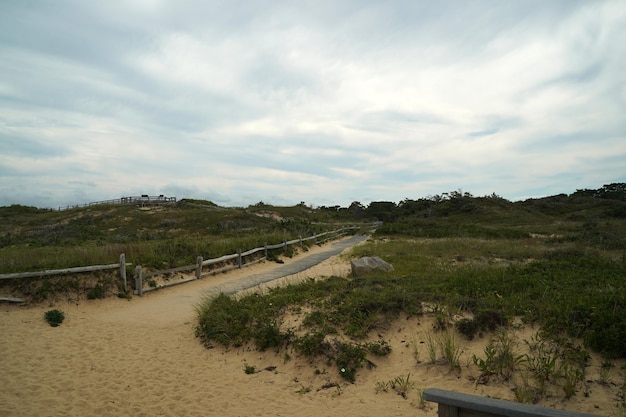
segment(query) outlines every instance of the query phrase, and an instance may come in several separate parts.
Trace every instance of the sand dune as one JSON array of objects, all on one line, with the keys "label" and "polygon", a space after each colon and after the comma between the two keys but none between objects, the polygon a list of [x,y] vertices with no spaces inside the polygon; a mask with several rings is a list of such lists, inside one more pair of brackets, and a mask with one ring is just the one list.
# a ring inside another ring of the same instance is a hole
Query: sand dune
[{"label": "sand dune", "polygon": [[[64,310],[66,319],[61,326],[52,329],[42,318],[49,305],[25,307],[2,305],[0,317],[0,351],[2,367],[0,374],[0,416],[361,416],[436,416],[436,405],[419,408],[417,392],[410,392],[406,399],[393,393],[376,393],[376,383],[409,374],[418,388],[435,387],[513,400],[510,384],[478,385],[471,381],[472,371],[468,367],[458,375],[441,366],[417,363],[410,340],[420,340],[431,327],[427,318],[400,319],[386,336],[393,348],[390,357],[373,359],[377,368],[358,372],[356,384],[344,383],[333,367],[321,362],[311,364],[294,354],[287,361],[283,353],[259,352],[244,348],[226,351],[222,348],[205,349],[194,335],[195,314],[194,307],[205,291],[217,291],[224,282],[274,266],[271,262],[247,268],[126,300],[118,299],[83,301],[78,304],[56,303],[54,307]],[[616,370],[608,387],[594,383],[600,360],[596,358],[588,371],[592,394],[588,398],[580,394],[565,403],[558,396],[541,404],[602,415],[611,415],[624,379],[622,371]],[[310,277],[349,274],[349,262],[338,257],[334,257],[305,272],[277,281],[282,283]],[[480,352],[487,340],[479,340],[465,345],[465,363],[473,351]],[[246,364],[261,371],[249,375],[244,372]]]}]

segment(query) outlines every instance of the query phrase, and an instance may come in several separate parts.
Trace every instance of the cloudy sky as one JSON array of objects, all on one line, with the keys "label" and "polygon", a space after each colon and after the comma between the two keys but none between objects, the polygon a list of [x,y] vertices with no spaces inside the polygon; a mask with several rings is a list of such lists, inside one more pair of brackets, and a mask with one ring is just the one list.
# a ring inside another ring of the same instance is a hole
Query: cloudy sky
[{"label": "cloudy sky", "polygon": [[496,193],[513,201],[626,181],[626,2],[622,0],[483,0],[431,1],[416,0],[214,1],[159,0],[33,1],[0,1],[0,206],[16,203],[49,207],[143,194],[209,199],[222,206],[244,206],[261,201],[274,204],[348,205],[353,201],[399,201],[459,190],[477,195]]}]

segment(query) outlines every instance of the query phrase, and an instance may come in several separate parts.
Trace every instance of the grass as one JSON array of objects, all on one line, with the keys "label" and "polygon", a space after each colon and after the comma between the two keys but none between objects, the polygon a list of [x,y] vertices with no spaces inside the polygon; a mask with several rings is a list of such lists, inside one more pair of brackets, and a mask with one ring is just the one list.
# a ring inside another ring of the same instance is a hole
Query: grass
[{"label": "grass", "polygon": [[399,395],[406,399],[409,392],[415,388],[415,383],[412,381],[410,381],[410,372],[405,376],[399,376],[395,378],[385,382],[377,382],[375,388],[377,393],[380,392],[385,392],[394,391]]},{"label": "grass", "polygon": [[[474,358],[474,364],[485,374],[509,381],[517,373],[526,372],[527,385],[518,384],[516,395],[531,402],[545,394],[546,385],[558,385],[566,399],[580,390],[584,376],[586,349],[598,351],[608,358],[626,357],[626,291],[623,279],[626,274],[626,253],[589,236],[584,227],[589,218],[571,211],[564,222],[544,213],[513,211],[477,228],[471,233],[451,233],[451,224],[473,218],[468,215],[429,219],[447,231],[440,238],[425,237],[408,222],[391,223],[404,226],[403,235],[379,229],[375,237],[366,244],[353,248],[350,257],[379,256],[394,265],[394,271],[351,278],[334,277],[270,291],[257,297],[255,307],[243,299],[233,302],[233,312],[227,315],[231,321],[247,310],[251,317],[237,335],[230,336],[226,343],[251,341],[259,346],[256,336],[247,326],[257,326],[257,317],[281,330],[281,320],[287,310],[302,308],[304,333],[298,334],[298,329],[282,329],[283,335],[275,345],[279,349],[292,345],[304,357],[323,356],[337,365],[340,374],[352,382],[371,354],[366,348],[369,337],[386,331],[394,320],[402,314],[410,317],[431,311],[442,330],[425,336],[425,360],[434,363],[445,363],[453,370],[459,370],[461,346],[458,333],[470,338],[484,334],[494,335],[484,354]],[[527,347],[529,353],[523,356],[517,351],[518,342],[507,332],[513,316],[543,328],[542,336]],[[202,317],[220,317],[225,308],[220,304],[203,304],[199,328],[214,329]],[[607,216],[606,222],[618,234],[625,230],[623,222]],[[551,342],[560,347],[558,359],[554,359]],[[575,347],[570,341],[576,338],[583,341],[585,348]],[[273,305],[271,313],[258,311],[259,306]],[[489,221],[489,216],[476,215],[477,224]],[[452,313],[464,315],[463,320],[451,320]],[[600,221],[603,233],[607,233],[607,226]],[[210,340],[210,335],[199,332],[200,336]],[[416,362],[421,358],[415,345]],[[414,225],[423,226],[422,222],[415,219]]]}]

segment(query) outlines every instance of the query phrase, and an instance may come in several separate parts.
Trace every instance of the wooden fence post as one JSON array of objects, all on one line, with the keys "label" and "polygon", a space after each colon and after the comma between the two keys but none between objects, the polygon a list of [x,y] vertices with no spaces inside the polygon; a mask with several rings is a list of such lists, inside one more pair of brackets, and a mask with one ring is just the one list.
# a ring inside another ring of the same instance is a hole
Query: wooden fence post
[{"label": "wooden fence post", "polygon": [[143,296],[143,278],[142,269],[141,265],[137,265],[135,269],[135,285],[137,292],[138,296]]},{"label": "wooden fence post", "polygon": [[237,260],[238,264],[238,268],[241,269],[242,267],[242,251],[240,247],[237,252],[238,255]]},{"label": "wooden fence post", "polygon": [[268,255],[268,251],[267,244],[266,242],[264,245],[264,255],[267,260]]},{"label": "wooden fence post", "polygon": [[127,292],[127,281],[126,270],[125,255],[126,254],[122,253],[119,258],[120,266],[120,275],[122,280],[123,288],[124,292]]},{"label": "wooden fence post", "polygon": [[201,278],[202,270],[203,257],[202,256],[198,256],[197,259],[196,278],[199,279]]},{"label": "wooden fence post", "polygon": [[303,246],[303,242],[302,237],[303,236],[299,235],[299,245],[301,249]]}]

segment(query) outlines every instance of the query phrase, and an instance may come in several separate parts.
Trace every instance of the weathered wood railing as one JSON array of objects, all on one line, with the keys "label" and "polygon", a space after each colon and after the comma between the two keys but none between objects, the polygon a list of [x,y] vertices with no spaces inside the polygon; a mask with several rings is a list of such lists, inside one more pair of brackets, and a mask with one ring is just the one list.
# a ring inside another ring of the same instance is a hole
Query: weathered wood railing
[{"label": "weathered wood railing", "polygon": [[[120,277],[124,291],[127,291],[127,282],[126,267],[133,264],[125,262],[125,254],[120,254],[119,263],[103,265],[96,265],[61,269],[37,271],[35,272],[27,272],[0,274],[0,279],[11,279],[28,278],[70,274],[100,271],[104,270],[119,269],[120,271]],[[17,302],[23,302],[23,299],[16,297],[8,297],[0,296],[0,301]]]},{"label": "weathered wood railing", "polygon": [[97,265],[50,270],[46,270],[33,272],[24,272],[16,273],[0,274],[0,279],[8,279],[23,278],[40,277],[56,275],[61,275],[77,273],[91,272],[114,269],[120,269],[120,277],[125,288],[127,284],[126,279],[126,267],[132,265],[132,263],[125,263],[125,254],[121,254],[118,263],[103,265]]},{"label": "weathered wood railing", "polygon": [[438,403],[438,416],[441,417],[599,417],[595,415],[518,403],[456,392],[433,388],[424,390],[423,395],[425,400]]},{"label": "weathered wood railing", "polygon": [[177,201],[176,197],[167,197],[163,195],[156,196],[143,195],[139,196],[122,197],[118,199],[113,199],[94,202],[72,205],[58,207],[58,211],[97,205],[122,205],[126,204],[151,205],[171,203],[176,203]]},{"label": "weathered wood railing", "polygon": [[[234,269],[238,269],[253,265],[267,259],[269,250],[284,248],[298,243],[301,247],[304,241],[315,240],[315,244],[320,244],[332,239],[345,235],[348,230],[355,230],[359,227],[350,226],[318,234],[305,238],[300,237],[296,239],[272,245],[267,245],[245,251],[239,250],[235,254],[224,255],[217,258],[205,260],[199,255],[195,264],[188,265],[169,269],[153,271],[146,273],[143,272],[143,268],[139,265],[135,267],[135,287],[134,294],[141,296],[146,292],[152,291],[157,289],[181,284],[208,276]],[[195,270],[194,276],[167,282],[163,284],[144,288],[144,281],[151,277],[161,275],[178,272],[194,271]],[[218,269],[214,269],[204,272],[204,268],[212,265],[225,263],[235,261]],[[263,256],[253,261],[244,262],[244,259],[259,252],[263,252]]]},{"label": "weathered wood railing", "polygon": [[[300,237],[296,239],[273,245],[269,245],[244,251],[240,250],[236,253],[206,260],[199,255],[195,264],[162,270],[144,272],[140,265],[135,266],[135,286],[134,293],[141,296],[146,292],[163,287],[181,284],[186,282],[233,269],[252,265],[267,259],[268,251],[285,247],[296,244],[302,245],[304,241],[314,240],[317,245],[332,239],[343,236],[350,230],[359,229],[355,226],[349,226],[304,238]],[[125,255],[121,253],[119,263],[103,265],[97,265],[31,272],[0,274],[0,279],[9,279],[39,277],[99,271],[119,268],[123,291],[128,291],[126,267],[134,264],[125,262]],[[143,288],[144,280],[154,276],[180,272],[195,270],[195,276],[169,282],[160,286]],[[227,263],[236,259],[235,264],[229,264],[203,273],[203,268],[218,264]],[[244,259],[263,250],[263,255],[258,259],[244,263]],[[13,297],[0,297],[1,301],[21,302],[23,300]]]}]

